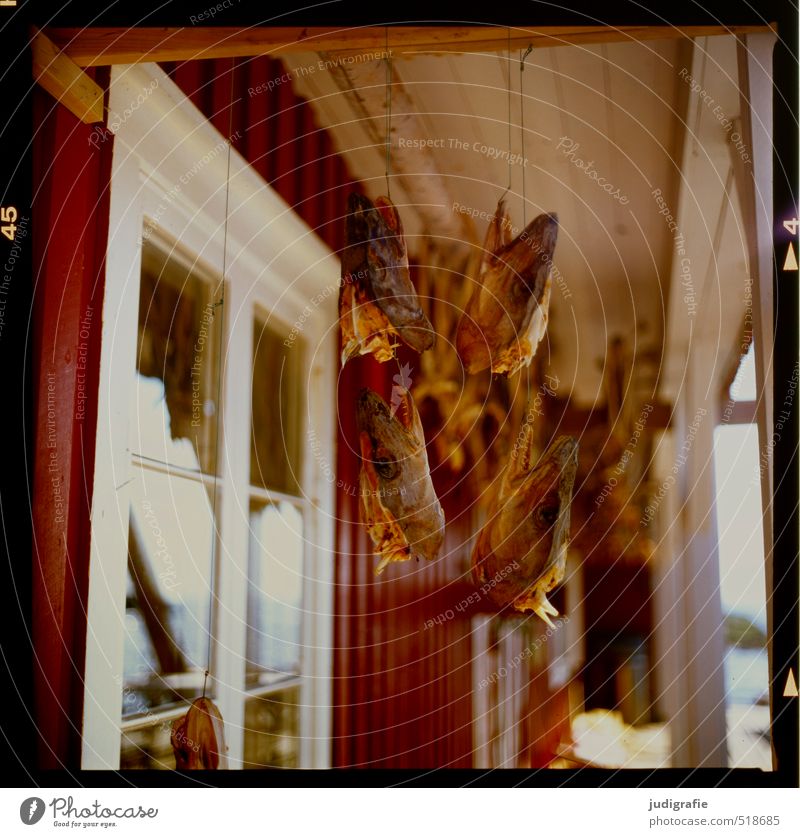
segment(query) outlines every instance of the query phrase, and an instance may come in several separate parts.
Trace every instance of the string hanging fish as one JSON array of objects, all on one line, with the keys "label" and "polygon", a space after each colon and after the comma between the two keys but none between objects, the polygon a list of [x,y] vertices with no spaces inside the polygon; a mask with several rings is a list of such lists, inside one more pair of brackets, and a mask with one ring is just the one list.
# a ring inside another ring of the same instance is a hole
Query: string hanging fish
[{"label": "string hanging fish", "polygon": [[489,367],[495,373],[513,374],[521,367],[530,363],[546,331],[551,287],[550,269],[558,233],[558,219],[554,213],[538,215],[513,241],[509,239],[511,226],[505,203],[501,198],[489,227],[484,244],[484,254],[476,284],[459,324],[456,339],[457,350],[467,371],[473,374]]},{"label": "string hanging fish", "polygon": [[376,553],[381,559],[376,570],[377,575],[391,562],[408,560],[413,557],[431,560],[436,558],[443,542],[445,519],[431,479],[422,424],[413,399],[408,389],[393,393],[392,408],[374,391],[364,387],[359,394],[357,413],[362,461],[360,477],[360,500],[362,520],[366,525]]},{"label": "string hanging fish", "polygon": [[180,770],[205,769],[225,769],[227,765],[227,749],[224,739],[224,726],[221,714],[215,704],[207,697],[201,697],[193,701],[186,715],[173,722],[170,740],[176,760],[176,768]]},{"label": "string hanging fish", "polygon": [[416,291],[410,279],[406,245],[399,213],[394,205],[385,197],[378,197],[374,205],[367,197],[352,192],[348,199],[345,248],[342,253],[339,310],[341,337],[341,365],[356,355],[372,353],[380,363],[393,358],[397,337],[420,354],[435,344],[435,334],[430,322],[420,306]]},{"label": "string hanging fish", "polygon": [[534,462],[534,436],[531,423],[525,422],[489,506],[488,521],[478,535],[472,556],[472,578],[490,600],[502,608],[511,605],[518,611],[532,610],[549,625],[554,625],[549,617],[559,614],[545,596],[564,578],[570,523],[570,508],[577,465],[578,443],[571,437],[561,436],[550,445],[538,462]]}]

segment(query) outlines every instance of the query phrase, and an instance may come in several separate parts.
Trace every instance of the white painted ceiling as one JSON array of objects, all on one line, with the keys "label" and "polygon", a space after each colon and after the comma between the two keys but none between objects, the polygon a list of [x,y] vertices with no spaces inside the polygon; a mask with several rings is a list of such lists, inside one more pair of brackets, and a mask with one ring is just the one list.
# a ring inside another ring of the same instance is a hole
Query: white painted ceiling
[{"label": "white painted ceiling", "polygon": [[[732,37],[715,37],[695,41],[677,40],[536,49],[528,57],[520,74],[520,53],[508,54],[393,54],[394,75],[391,197],[401,209],[412,256],[419,248],[419,234],[481,242],[489,218],[510,180],[505,154],[509,149],[509,69],[511,89],[511,154],[528,163],[511,165],[511,188],[507,198],[514,226],[522,227],[524,193],[527,222],[540,212],[557,212],[561,224],[554,263],[564,280],[553,288],[548,339],[539,349],[576,403],[588,406],[602,401],[602,369],[609,338],[622,334],[636,352],[641,385],[650,391],[667,387],[661,355],[667,337],[679,347],[685,339],[686,324],[669,322],[687,313],[669,302],[674,263],[673,237],[651,193],[659,187],[674,214],[683,206],[682,228],[696,250],[697,290],[722,300],[721,285],[705,284],[709,254],[717,247],[714,277],[742,276],[745,269],[744,237],[737,234],[738,204],[732,189],[727,135],[710,105],[699,102],[682,75],[695,73],[728,118],[738,117],[736,54]],[[372,197],[385,193],[385,61],[348,64],[346,84],[341,73],[319,68],[320,55],[292,55],[289,68],[316,67],[315,72],[293,72],[296,91],[310,100],[320,124],[331,130],[335,145]],[[727,328],[741,321],[743,306],[731,297],[723,316]],[[614,199],[577,162],[587,164],[628,202]],[[471,225],[453,211],[455,204],[484,214]],[[409,140],[433,140],[433,147],[424,152],[408,149]],[[687,112],[695,122],[688,125],[692,152],[684,159]],[[688,161],[695,184],[682,182],[681,166]],[[524,112],[520,114],[520,81],[524,92]],[[681,195],[692,192],[692,208]]]}]

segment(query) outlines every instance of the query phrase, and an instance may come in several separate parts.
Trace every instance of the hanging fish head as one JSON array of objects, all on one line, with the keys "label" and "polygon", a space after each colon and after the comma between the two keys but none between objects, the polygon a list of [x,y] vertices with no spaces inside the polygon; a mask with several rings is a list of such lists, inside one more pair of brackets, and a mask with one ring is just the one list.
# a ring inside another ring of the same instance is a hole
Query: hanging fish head
[{"label": "hanging fish head", "polygon": [[346,244],[341,257],[342,280],[339,305],[342,334],[342,363],[357,354],[371,353],[382,362],[394,356],[393,338],[397,336],[417,352],[422,352],[434,346],[435,333],[430,322],[421,307],[409,274],[408,257],[401,219],[396,208],[387,198],[380,197],[373,203],[368,197],[352,192],[348,199],[345,229]]},{"label": "hanging fish head", "polygon": [[522,429],[491,506],[489,521],[479,534],[472,557],[473,577],[492,601],[501,606],[513,605],[518,611],[532,610],[551,626],[550,616],[558,613],[545,597],[564,577],[570,522],[570,508],[577,465],[577,441],[564,435],[554,441],[539,460],[535,461],[532,429],[526,424]]},{"label": "hanging fish head", "polygon": [[201,697],[194,700],[186,714],[173,722],[170,738],[178,770],[227,768],[227,749],[224,736],[224,725],[221,713],[215,704],[209,698]]},{"label": "hanging fish head", "polygon": [[550,270],[558,232],[558,219],[556,213],[542,214],[533,219],[517,237],[511,240],[511,224],[504,203],[501,199],[490,224],[484,244],[484,253],[476,285],[459,323],[456,342],[458,351],[468,373],[474,374],[490,366],[494,373],[512,374],[521,366],[529,364],[546,330],[551,285]]},{"label": "hanging fish head", "polygon": [[422,557],[430,561],[438,555],[444,536],[444,514],[432,485],[422,425],[412,397],[408,390],[394,397],[392,408],[376,393],[366,388],[360,392],[357,411],[362,461],[361,478],[361,511],[376,552],[382,558],[376,571],[380,573],[389,562]]}]

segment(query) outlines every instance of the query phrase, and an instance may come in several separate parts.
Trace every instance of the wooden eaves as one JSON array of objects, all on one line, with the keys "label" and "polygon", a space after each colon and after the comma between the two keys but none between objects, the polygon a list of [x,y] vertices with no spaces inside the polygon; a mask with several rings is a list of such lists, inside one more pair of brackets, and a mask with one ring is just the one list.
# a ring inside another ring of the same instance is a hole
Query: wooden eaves
[{"label": "wooden eaves", "polygon": [[564,46],[729,35],[743,36],[750,33],[774,31],[774,26],[603,26],[525,27],[470,26],[324,27],[301,27],[54,28],[32,33],[35,79],[85,123],[103,119],[97,85],[77,68],[143,62],[160,62],[267,55],[278,56],[301,52],[357,53],[382,52],[388,47],[396,55],[419,53],[461,53],[525,48],[529,45],[541,48]]}]

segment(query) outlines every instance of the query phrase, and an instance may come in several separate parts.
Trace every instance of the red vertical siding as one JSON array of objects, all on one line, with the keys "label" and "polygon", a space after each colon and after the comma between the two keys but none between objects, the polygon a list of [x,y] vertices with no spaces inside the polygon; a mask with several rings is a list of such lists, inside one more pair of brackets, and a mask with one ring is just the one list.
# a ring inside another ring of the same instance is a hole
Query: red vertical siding
[{"label": "red vertical siding", "polygon": [[[350,362],[341,373],[338,392],[339,428],[337,474],[343,487],[338,494],[335,657],[334,762],[337,766],[386,768],[470,767],[472,746],[471,657],[469,617],[456,609],[469,585],[462,576],[469,530],[460,514],[460,497],[446,497],[446,481],[434,475],[449,523],[440,559],[432,563],[405,562],[388,566],[379,578],[373,573],[377,562],[358,514],[357,490],[360,466],[354,408],[359,387],[369,385],[388,398],[396,368],[392,363],[379,365],[370,358],[360,358]],[[455,616],[427,629],[426,623],[451,609]]]},{"label": "red vertical siding", "polygon": [[[36,652],[34,668],[36,715],[39,732],[39,764],[43,767],[78,767],[80,722],[82,714],[82,679],[86,632],[85,609],[88,583],[89,527],[94,465],[101,322],[108,220],[108,189],[113,141],[111,135],[90,144],[94,128],[83,124],[39,88],[34,91],[33,200],[34,292],[34,369],[33,576],[33,633]],[[100,84],[107,84],[107,70],[95,73]]]},{"label": "red vertical siding", "polygon": [[250,59],[227,59],[162,64],[163,69],[224,136],[234,136],[234,146],[332,249],[338,251],[343,237],[341,215],[353,183],[342,158],[335,154],[328,134],[316,126],[310,104],[294,94],[290,75],[280,60],[264,56]]}]

